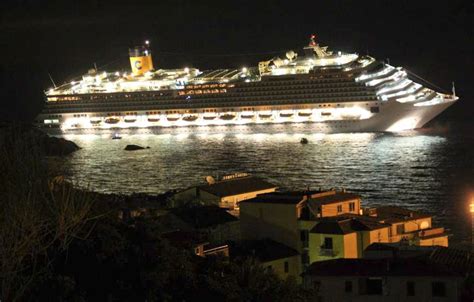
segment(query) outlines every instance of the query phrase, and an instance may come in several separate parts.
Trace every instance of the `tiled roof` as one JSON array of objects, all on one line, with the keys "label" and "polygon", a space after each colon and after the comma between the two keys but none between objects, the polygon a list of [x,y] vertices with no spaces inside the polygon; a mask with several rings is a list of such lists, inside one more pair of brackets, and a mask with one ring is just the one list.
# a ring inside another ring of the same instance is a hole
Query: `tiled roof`
[{"label": "tiled roof", "polygon": [[332,276],[336,277],[353,276],[381,277],[386,276],[434,276],[438,277],[445,276],[461,276],[457,273],[446,267],[432,264],[425,259],[415,258],[396,260],[392,259],[340,259],[315,262],[310,265],[304,274],[315,276]]},{"label": "tiled roof", "polygon": [[189,225],[197,229],[206,228],[222,224],[231,222],[238,221],[238,218],[228,213],[225,209],[214,206],[202,206],[204,207],[181,208],[177,208],[170,210],[171,213]]},{"label": "tiled roof", "polygon": [[430,262],[431,262],[448,267],[455,271],[473,274],[474,272],[474,253],[467,251],[460,250],[451,248],[442,247],[438,247],[430,254],[429,258]]},{"label": "tiled roof", "polygon": [[369,218],[363,216],[357,215],[352,215],[343,215],[331,217],[324,218],[320,219],[316,225],[311,231],[312,233],[331,234],[347,234],[359,231],[368,231],[388,227],[388,224],[380,223]]},{"label": "tiled roof", "polygon": [[247,193],[270,189],[277,188],[277,186],[261,179],[256,177],[250,176],[246,176],[217,182],[213,184],[209,184],[198,186],[199,189],[220,197],[232,196]]},{"label": "tiled roof", "polygon": [[360,196],[356,194],[344,192],[334,192],[334,194],[330,194],[318,197],[314,197],[310,198],[308,202],[311,204],[323,204],[321,205],[328,204],[342,202],[351,200],[360,199]]},{"label": "tiled roof", "polygon": [[240,202],[243,203],[267,203],[288,204],[297,204],[303,200],[307,194],[311,194],[311,192],[299,191],[293,192],[275,192],[257,195],[257,197],[247,200]]},{"label": "tiled roof", "polygon": [[396,206],[382,206],[376,208],[376,212],[378,220],[383,220],[387,223],[394,223],[404,221],[431,217],[431,215],[426,214]]},{"label": "tiled roof", "polygon": [[243,241],[231,247],[230,251],[230,255],[232,258],[241,257],[253,257],[257,258],[260,262],[266,262],[284,258],[292,257],[300,254],[295,250],[285,245],[270,239],[262,239],[260,240],[249,240]]}]

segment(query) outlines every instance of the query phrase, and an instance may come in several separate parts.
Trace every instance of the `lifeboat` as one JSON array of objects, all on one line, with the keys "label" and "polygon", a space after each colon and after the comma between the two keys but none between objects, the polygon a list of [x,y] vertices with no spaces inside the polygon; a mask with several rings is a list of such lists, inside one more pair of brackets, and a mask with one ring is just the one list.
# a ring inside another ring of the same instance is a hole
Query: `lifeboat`
[{"label": "lifeboat", "polygon": [[110,124],[116,124],[120,122],[120,118],[116,117],[109,117],[105,119],[105,123]]},{"label": "lifeboat", "polygon": [[126,116],[124,119],[125,122],[127,123],[131,123],[136,122],[136,117],[134,116]]},{"label": "lifeboat", "polygon": [[303,117],[308,117],[312,115],[312,112],[307,110],[303,111],[298,112],[298,116]]},{"label": "lifeboat", "polygon": [[270,112],[260,112],[259,115],[259,117],[263,119],[267,119],[272,117],[272,113]]},{"label": "lifeboat", "polygon": [[157,116],[150,116],[147,118],[148,122],[157,122],[161,119]]},{"label": "lifeboat", "polygon": [[216,118],[216,115],[214,114],[205,114],[203,117],[204,120],[212,120]]},{"label": "lifeboat", "polygon": [[196,115],[186,115],[188,116],[184,116],[183,119],[185,121],[190,122],[194,121],[198,119],[198,116]]},{"label": "lifeboat", "polygon": [[222,115],[221,114],[220,119],[225,120],[233,120],[235,118],[235,114],[231,113],[227,113]]},{"label": "lifeboat", "polygon": [[330,116],[333,114],[330,112],[321,112],[321,116]]},{"label": "lifeboat", "polygon": [[167,120],[172,122],[175,121],[179,120],[180,116],[175,114],[171,115],[169,115],[167,116]]},{"label": "lifeboat", "polygon": [[285,118],[287,118],[293,116],[294,113],[291,111],[284,111],[280,112],[280,117]]},{"label": "lifeboat", "polygon": [[254,117],[254,113],[249,111],[245,112],[242,112],[241,114],[241,118],[244,119],[250,119]]},{"label": "lifeboat", "polygon": [[90,122],[92,125],[97,125],[101,123],[102,122],[101,119],[91,119]]}]

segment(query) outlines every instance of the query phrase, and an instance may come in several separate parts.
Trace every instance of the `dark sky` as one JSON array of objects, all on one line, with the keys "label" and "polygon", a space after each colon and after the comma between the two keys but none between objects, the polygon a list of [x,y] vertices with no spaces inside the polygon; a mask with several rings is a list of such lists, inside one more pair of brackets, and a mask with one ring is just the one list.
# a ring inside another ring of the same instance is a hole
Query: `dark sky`
[{"label": "dark sky", "polygon": [[329,45],[332,49],[371,55],[381,59],[389,58],[391,64],[404,67],[447,90],[451,90],[451,82],[455,81],[461,101],[441,115],[445,118],[472,120],[474,116],[474,5],[472,0],[429,1],[351,1],[347,0],[313,1],[188,1],[182,0],[154,1],[57,0],[53,1],[27,0],[3,0],[1,6],[1,82],[0,119],[31,120],[40,111],[44,100],[42,91],[51,87],[48,71],[57,83],[69,81],[87,71],[94,63],[110,70],[128,68],[127,49],[145,39],[151,39],[155,68],[194,66],[201,69],[221,67],[234,67],[249,66],[272,56],[269,52],[298,49],[305,45],[309,34],[316,33],[321,44]]}]

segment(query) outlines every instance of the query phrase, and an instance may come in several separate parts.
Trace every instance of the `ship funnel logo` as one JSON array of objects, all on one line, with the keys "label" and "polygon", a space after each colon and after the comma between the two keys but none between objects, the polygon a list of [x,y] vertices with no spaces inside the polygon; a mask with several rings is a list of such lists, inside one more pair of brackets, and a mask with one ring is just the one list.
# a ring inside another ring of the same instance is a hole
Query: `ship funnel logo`
[{"label": "ship funnel logo", "polygon": [[134,62],[135,68],[139,70],[143,69],[142,68],[142,64],[141,61],[138,60]]}]

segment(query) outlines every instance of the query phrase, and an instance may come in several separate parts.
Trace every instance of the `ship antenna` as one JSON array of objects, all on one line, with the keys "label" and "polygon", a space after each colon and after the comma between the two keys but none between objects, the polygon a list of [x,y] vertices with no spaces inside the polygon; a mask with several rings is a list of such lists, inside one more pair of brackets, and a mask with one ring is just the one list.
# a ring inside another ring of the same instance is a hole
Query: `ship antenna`
[{"label": "ship antenna", "polygon": [[454,97],[456,97],[455,84],[454,80],[452,83],[452,93]]},{"label": "ship antenna", "polygon": [[48,71],[48,75],[54,87],[54,88],[58,88],[57,87],[50,73]]},{"label": "ship antenna", "polygon": [[97,73],[98,69],[96,63],[94,61],[94,67]]}]

